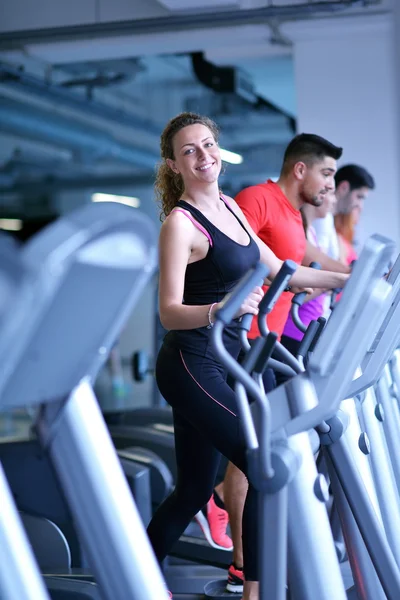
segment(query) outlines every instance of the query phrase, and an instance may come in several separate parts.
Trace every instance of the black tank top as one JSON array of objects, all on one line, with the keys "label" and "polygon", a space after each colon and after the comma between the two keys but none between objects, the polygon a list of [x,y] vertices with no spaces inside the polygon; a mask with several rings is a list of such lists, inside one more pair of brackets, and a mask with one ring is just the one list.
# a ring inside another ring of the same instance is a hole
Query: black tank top
[{"label": "black tank top", "polygon": [[[187,264],[185,277],[183,305],[205,305],[220,301],[233,289],[236,284],[260,259],[260,253],[257,245],[240,220],[225,201],[221,198],[227,210],[232,213],[249,236],[249,241],[247,245],[241,245],[233,240],[214,225],[197,209],[188,203],[182,200],[177,203],[177,207],[188,211],[192,216],[206,231],[212,240],[206,256],[201,260]],[[214,356],[210,344],[210,336],[211,330],[205,326],[200,328],[188,330],[175,330],[168,332],[165,338],[165,343],[186,352],[203,356]],[[225,329],[225,341],[227,348],[232,355],[238,355],[240,347],[234,323]]]}]

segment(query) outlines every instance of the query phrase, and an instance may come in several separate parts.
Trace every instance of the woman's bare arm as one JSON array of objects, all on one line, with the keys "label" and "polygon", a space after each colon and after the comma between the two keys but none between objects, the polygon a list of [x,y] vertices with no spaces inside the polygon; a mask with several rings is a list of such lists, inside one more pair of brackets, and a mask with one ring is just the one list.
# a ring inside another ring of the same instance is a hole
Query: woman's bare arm
[{"label": "woman's bare arm", "polygon": [[184,284],[186,270],[193,246],[195,230],[193,224],[184,215],[177,213],[172,213],[162,225],[159,240],[159,267],[160,271],[159,284],[159,309],[161,324],[168,330],[187,330],[205,326],[209,324],[208,315],[209,305],[203,306],[187,306],[183,304]]},{"label": "woman's bare arm", "polygon": [[[162,325],[168,330],[189,330],[209,325],[209,312],[211,305],[188,306],[183,304],[185,274],[189,259],[194,248],[197,231],[192,222],[180,213],[176,212],[171,214],[162,226],[159,241],[159,312]],[[263,294],[261,288],[256,288],[243,302],[237,316],[245,313],[258,314],[258,306]],[[212,322],[214,321],[214,314],[220,303],[214,303],[210,317]]]},{"label": "woman's bare arm", "polygon": [[312,244],[307,240],[306,251],[302,264],[306,266],[313,262],[318,262],[324,270],[349,274],[351,271],[350,267],[346,264],[339,261],[333,259],[323,252],[318,248]]}]

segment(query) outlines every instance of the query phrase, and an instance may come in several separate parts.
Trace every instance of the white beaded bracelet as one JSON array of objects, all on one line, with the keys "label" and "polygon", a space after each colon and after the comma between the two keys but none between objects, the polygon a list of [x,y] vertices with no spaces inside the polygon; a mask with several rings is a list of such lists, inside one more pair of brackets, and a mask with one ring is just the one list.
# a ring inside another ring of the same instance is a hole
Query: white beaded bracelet
[{"label": "white beaded bracelet", "polygon": [[209,324],[207,327],[207,329],[211,329],[214,325],[214,323],[215,322],[211,321],[212,311],[213,307],[218,303],[214,302],[215,303],[211,304],[207,314],[208,318]]}]

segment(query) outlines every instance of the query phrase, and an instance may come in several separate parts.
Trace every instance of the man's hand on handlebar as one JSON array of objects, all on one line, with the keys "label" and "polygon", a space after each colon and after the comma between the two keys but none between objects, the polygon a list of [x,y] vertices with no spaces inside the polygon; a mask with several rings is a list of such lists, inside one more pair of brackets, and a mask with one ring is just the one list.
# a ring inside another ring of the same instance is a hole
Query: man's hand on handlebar
[{"label": "man's hand on handlebar", "polygon": [[290,290],[289,291],[294,294],[296,294],[306,292],[307,294],[306,301],[308,301],[308,296],[312,294],[313,294],[314,291],[313,288],[308,288],[310,287],[304,288],[302,287],[290,286]]}]

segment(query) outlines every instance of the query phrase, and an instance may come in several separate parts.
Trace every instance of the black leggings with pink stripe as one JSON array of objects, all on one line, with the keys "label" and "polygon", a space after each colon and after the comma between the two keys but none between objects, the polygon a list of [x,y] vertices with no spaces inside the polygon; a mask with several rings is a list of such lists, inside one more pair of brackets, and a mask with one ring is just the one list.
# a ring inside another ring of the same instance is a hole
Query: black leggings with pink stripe
[{"label": "black leggings with pink stripe", "polygon": [[[173,409],[177,468],[177,478],[175,490],[157,510],[148,528],[148,534],[159,562],[165,558],[197,512],[206,504],[212,495],[221,454],[247,474],[245,442],[240,420],[238,416],[235,394],[226,381],[226,373],[218,362],[209,358],[204,358],[163,345],[158,357],[156,371],[157,382],[161,393]],[[251,581],[257,581],[257,492],[250,484],[243,514],[243,545],[245,578]]]}]

